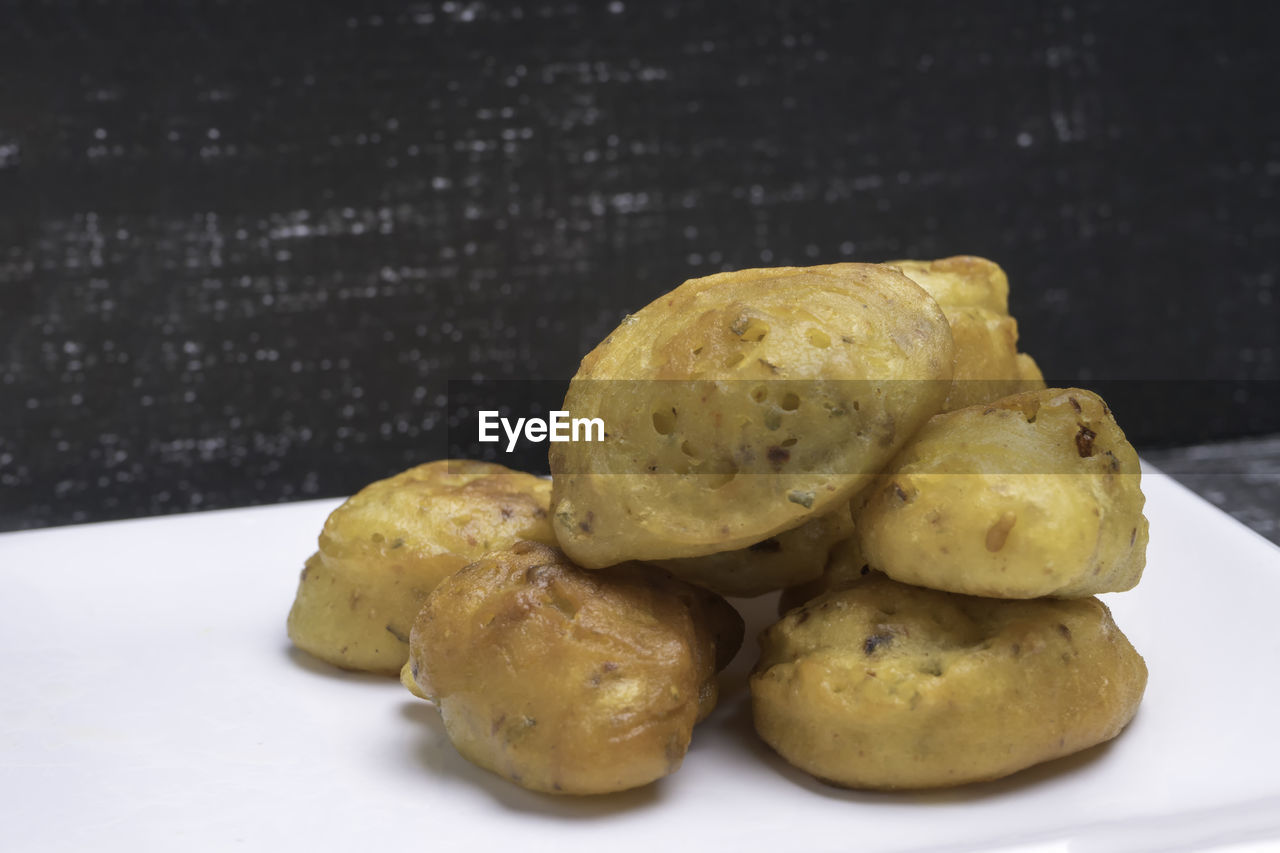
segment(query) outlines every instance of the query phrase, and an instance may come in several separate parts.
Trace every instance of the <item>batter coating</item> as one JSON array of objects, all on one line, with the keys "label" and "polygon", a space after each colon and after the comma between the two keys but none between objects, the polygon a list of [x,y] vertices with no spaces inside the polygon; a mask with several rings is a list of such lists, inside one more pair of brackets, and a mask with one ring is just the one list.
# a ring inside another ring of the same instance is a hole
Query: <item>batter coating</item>
[{"label": "batter coating", "polygon": [[319,551],[307,560],[287,623],[289,637],[298,647],[323,660],[343,668],[395,675],[408,659],[408,632],[427,595],[441,580],[490,550],[505,548],[522,539],[555,542],[548,518],[550,482],[491,463],[459,460],[443,460],[421,465],[363,488],[329,516],[319,537]]},{"label": "batter coating", "polygon": [[1047,389],[935,416],[887,467],[856,516],[855,527],[869,565],[902,582],[954,592],[1003,598],[1074,597],[1131,589],[1141,578],[1148,536],[1138,458],[1102,399],[1082,389]]},{"label": "batter coating", "polygon": [[755,725],[761,737],[792,765],[839,786],[879,789],[931,788],[994,779],[1114,738],[1134,716],[1148,680],[1145,662],[1115,625],[1106,606],[1096,599],[1008,601],[970,597],[907,586],[874,573],[845,589],[828,592],[789,613],[761,635],[762,656],[750,679]]},{"label": "batter coating", "polygon": [[427,600],[413,627],[409,671],[402,677],[411,690],[436,702],[452,744],[468,760],[524,787],[545,792],[576,794],[604,793],[642,786],[678,769],[688,748],[693,726],[713,709],[717,694],[715,672],[732,658],[742,640],[742,618],[722,599],[650,567],[629,562],[603,571],[582,571],[556,549],[525,541],[507,551],[492,553],[442,582]]},{"label": "batter coating", "polygon": [[953,357],[950,326],[932,298],[897,270],[875,264],[842,264],[820,267],[746,270],[691,280],[632,315],[583,360],[563,404],[574,417],[601,417],[606,425],[606,441],[552,444],[549,457],[554,480],[553,522],[560,545],[579,564],[594,569],[630,559],[667,560],[734,550],[765,540],[845,504],[928,417],[939,410],[950,385]]}]

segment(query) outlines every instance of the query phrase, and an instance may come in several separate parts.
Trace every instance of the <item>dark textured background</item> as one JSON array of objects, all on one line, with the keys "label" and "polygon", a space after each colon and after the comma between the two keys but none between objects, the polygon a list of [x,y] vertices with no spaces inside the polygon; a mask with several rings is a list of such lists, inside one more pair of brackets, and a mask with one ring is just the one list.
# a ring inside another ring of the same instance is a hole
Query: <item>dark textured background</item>
[{"label": "dark textured background", "polygon": [[[1274,258],[1280,228],[1276,16],[1265,3],[955,3],[449,2],[412,3],[0,4],[0,529],[338,494],[443,451],[446,379],[478,377],[564,377],[621,316],[689,276],[748,266],[975,253],[998,259],[1009,271],[1025,346],[1057,380],[1156,389],[1157,400],[1112,401],[1140,447],[1280,430],[1280,320]],[[1161,413],[1187,398],[1174,422]]]}]

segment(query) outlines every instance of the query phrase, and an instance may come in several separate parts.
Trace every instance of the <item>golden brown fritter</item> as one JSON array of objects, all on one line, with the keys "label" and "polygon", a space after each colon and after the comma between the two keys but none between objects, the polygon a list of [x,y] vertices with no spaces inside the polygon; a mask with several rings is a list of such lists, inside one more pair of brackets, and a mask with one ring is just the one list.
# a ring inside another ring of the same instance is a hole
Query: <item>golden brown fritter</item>
[{"label": "golden brown fritter", "polygon": [[526,541],[482,558],[441,583],[428,598],[413,627],[407,687],[436,702],[453,745],[468,760],[524,787],[545,792],[591,794],[618,791],[647,784],[678,769],[688,748],[693,726],[713,708],[717,693],[715,672],[732,658],[742,639],[742,619],[722,598],[677,580],[652,567],[631,563],[591,572],[573,565],[559,550]]},{"label": "golden brown fritter", "polygon": [[761,636],[762,656],[750,679],[755,724],[760,736],[790,763],[819,778],[841,786],[878,789],[930,788],[998,778],[1038,763],[1071,754],[1115,737],[1134,716],[1147,680],[1145,663],[1114,623],[1106,606],[1096,599],[1012,601],[964,596],[907,586],[873,573],[848,587],[824,594],[793,610]]},{"label": "golden brown fritter", "polygon": [[747,547],[833,510],[849,500],[926,419],[940,409],[950,384],[953,356],[950,326],[932,298],[898,271],[878,264],[840,264],[822,267],[747,270],[691,280],[632,315],[584,359],[563,405],[575,417],[602,417],[607,441],[552,444],[553,522],[561,546],[579,564],[594,569],[629,559],[658,560],[698,556]]},{"label": "golden brown fritter", "polygon": [[935,416],[886,468],[855,519],[856,532],[869,565],[899,581],[954,592],[1005,598],[1074,597],[1131,589],[1142,575],[1148,535],[1138,458],[1101,398],[1082,389],[1047,389]]},{"label": "golden brown fritter", "polygon": [[548,519],[550,482],[491,463],[457,460],[443,460],[418,466],[366,487],[329,515],[319,539],[319,551],[307,561],[288,620],[288,634],[296,645],[315,656],[343,668],[397,674],[407,659],[409,630],[428,593],[446,576],[491,550],[507,547],[519,540],[555,541]]}]

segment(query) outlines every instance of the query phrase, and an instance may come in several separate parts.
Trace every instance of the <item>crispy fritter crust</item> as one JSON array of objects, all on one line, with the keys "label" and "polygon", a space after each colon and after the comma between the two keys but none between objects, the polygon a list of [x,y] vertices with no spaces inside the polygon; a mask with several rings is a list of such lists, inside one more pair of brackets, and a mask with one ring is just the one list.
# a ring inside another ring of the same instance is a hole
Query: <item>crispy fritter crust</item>
[{"label": "crispy fritter crust", "polygon": [[747,270],[691,280],[632,315],[583,360],[563,406],[575,417],[601,417],[606,425],[607,441],[552,444],[553,522],[561,546],[579,564],[594,569],[630,559],[657,560],[699,556],[742,548],[789,530],[848,501],[927,418],[940,409],[951,380],[954,353],[949,325],[933,298],[898,271],[876,264],[842,264],[820,267]]},{"label": "crispy fritter crust", "polygon": [[907,586],[873,573],[849,587],[823,594],[794,610],[761,635],[762,656],[750,679],[755,724],[760,736],[790,763],[819,778],[840,786],[879,789],[931,788],[998,778],[1038,763],[1070,754],[1115,737],[1134,716],[1148,680],[1145,663],[1114,623],[1106,606],[1096,599],[1009,601],[964,596]]},{"label": "crispy fritter crust", "polygon": [[319,539],[319,550],[307,561],[287,624],[290,639],[300,648],[339,667],[396,675],[407,659],[409,630],[426,596],[441,580],[488,551],[507,547],[520,540],[554,541],[548,518],[550,482],[491,463],[457,460],[443,460],[421,465],[366,487],[329,515]]},{"label": "crispy fritter crust", "polygon": [[1131,589],[1141,578],[1148,536],[1138,458],[1102,399],[1082,389],[1047,389],[935,416],[885,469],[854,521],[867,563],[898,581],[954,592],[1004,598],[1079,597]]},{"label": "crispy fritter crust", "polygon": [[742,640],[742,618],[721,598],[675,579],[655,568],[632,563],[601,571],[582,571],[556,549],[526,541],[482,558],[441,583],[428,598],[413,627],[408,683],[439,706],[451,742],[466,759],[524,787],[539,791],[573,794],[604,793],[642,786],[678,769],[688,748],[693,726],[714,708],[717,692],[715,672],[732,658]]}]

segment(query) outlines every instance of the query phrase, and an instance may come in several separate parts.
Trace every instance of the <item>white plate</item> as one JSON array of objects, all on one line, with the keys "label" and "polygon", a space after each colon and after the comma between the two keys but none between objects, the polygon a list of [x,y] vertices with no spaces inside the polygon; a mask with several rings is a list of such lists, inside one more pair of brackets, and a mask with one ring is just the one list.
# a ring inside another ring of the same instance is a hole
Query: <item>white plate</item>
[{"label": "white plate", "polygon": [[1149,663],[1150,681],[1141,711],[1115,742],[999,781],[936,793],[890,795],[841,791],[818,783],[777,759],[753,734],[742,681],[773,600],[747,603],[748,643],[728,673],[723,704],[697,731],[682,770],[647,789],[607,797],[570,799],[528,793],[468,764],[448,745],[436,712],[389,679],[342,673],[291,649],[283,628],[299,570],[335,500],[0,535],[4,606],[0,632],[0,850],[178,849],[455,850],[466,844],[477,851],[674,850],[1105,849],[1185,849],[1280,837],[1280,666],[1280,550],[1159,473],[1148,469],[1144,483],[1151,529],[1148,569],[1137,590],[1107,597],[1118,622]]}]

